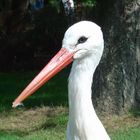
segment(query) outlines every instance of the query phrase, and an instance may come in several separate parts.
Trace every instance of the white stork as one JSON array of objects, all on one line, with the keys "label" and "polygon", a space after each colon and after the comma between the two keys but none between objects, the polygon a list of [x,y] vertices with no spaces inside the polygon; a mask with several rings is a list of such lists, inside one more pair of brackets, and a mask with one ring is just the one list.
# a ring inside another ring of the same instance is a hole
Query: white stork
[{"label": "white stork", "polygon": [[13,108],[20,104],[23,100],[33,93],[47,81],[63,68],[69,64],[70,62],[74,61],[72,67],[69,78],[68,90],[69,106],[69,118],[67,128],[67,140],[110,140],[110,139],[106,131],[101,122],[97,116],[92,103],[91,96],[92,93],[91,90],[92,81],[94,72],[101,58],[103,51],[104,46],[104,42],[102,32],[99,26],[92,22],[88,21],[82,21],[75,24],[70,27],[65,33],[61,49],[45,67],[34,79],[25,89],[13,103]]}]

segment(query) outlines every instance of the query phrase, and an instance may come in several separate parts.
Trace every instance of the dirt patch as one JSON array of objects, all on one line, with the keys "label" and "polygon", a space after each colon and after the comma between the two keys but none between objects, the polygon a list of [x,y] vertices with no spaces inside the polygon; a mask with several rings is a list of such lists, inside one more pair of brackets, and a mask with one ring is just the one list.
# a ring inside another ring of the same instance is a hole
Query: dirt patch
[{"label": "dirt patch", "polygon": [[44,107],[40,107],[42,108],[28,109],[29,110],[23,109],[17,110],[13,110],[9,112],[4,112],[0,114],[0,131],[9,131],[16,132],[29,133],[29,132],[44,128],[47,128],[43,126],[47,125],[45,126],[50,126],[52,122],[52,126],[55,126],[53,121],[49,122],[50,118],[53,119],[57,118],[55,117],[57,116],[65,112],[66,112],[67,109],[62,107]]}]

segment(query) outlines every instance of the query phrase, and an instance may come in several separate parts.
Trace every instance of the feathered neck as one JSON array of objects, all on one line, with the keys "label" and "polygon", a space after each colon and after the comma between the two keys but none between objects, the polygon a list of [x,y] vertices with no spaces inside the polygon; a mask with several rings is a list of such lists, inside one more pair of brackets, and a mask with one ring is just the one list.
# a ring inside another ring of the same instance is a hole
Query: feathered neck
[{"label": "feathered neck", "polygon": [[69,119],[67,131],[67,137],[71,137],[71,139],[66,138],[69,140],[110,140],[102,124],[98,118],[93,107],[92,101],[91,98],[91,88],[92,84],[93,74],[98,64],[96,63],[94,63],[93,59],[89,58],[85,58],[83,59],[74,61],[69,78],[69,84],[68,88],[69,92]]}]

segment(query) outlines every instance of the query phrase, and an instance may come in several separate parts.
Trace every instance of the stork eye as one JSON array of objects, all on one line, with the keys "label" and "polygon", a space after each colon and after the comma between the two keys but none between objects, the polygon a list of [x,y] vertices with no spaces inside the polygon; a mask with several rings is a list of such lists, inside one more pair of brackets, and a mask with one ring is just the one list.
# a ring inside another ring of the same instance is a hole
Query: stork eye
[{"label": "stork eye", "polygon": [[86,40],[89,38],[87,38],[83,36],[78,39],[78,44],[80,44],[86,42]]}]

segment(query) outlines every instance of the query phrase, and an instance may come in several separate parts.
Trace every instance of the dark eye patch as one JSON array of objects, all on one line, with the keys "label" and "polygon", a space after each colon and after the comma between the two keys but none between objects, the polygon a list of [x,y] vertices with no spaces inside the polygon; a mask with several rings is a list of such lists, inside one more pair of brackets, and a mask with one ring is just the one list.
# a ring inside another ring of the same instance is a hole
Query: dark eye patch
[{"label": "dark eye patch", "polygon": [[84,36],[83,36],[79,38],[77,44],[80,44],[86,42],[88,38]]}]

